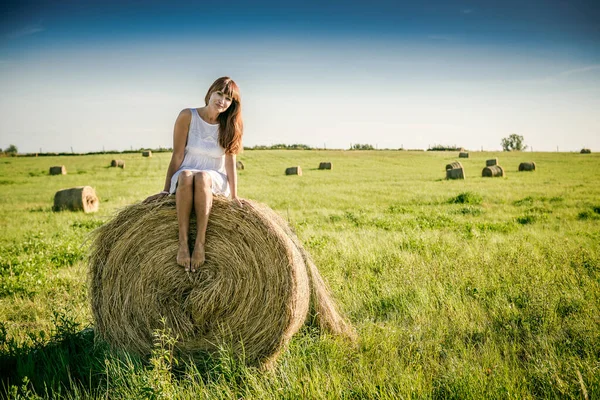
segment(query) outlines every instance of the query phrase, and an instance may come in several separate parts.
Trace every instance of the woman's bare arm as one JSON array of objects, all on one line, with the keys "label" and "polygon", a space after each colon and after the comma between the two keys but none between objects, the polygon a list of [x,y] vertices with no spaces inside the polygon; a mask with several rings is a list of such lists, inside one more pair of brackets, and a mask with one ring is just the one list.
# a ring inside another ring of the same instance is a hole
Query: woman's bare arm
[{"label": "woman's bare arm", "polygon": [[179,114],[175,122],[173,138],[173,151],[170,163],[167,172],[163,189],[163,191],[170,191],[171,181],[174,174],[179,168],[183,162],[189,127],[191,120],[191,113],[189,109],[184,109]]},{"label": "woman's bare arm", "polygon": [[237,179],[236,158],[236,154],[225,154],[225,167],[229,186],[231,199],[240,205],[241,205],[241,201],[237,198]]},{"label": "woman's bare arm", "polygon": [[187,137],[191,120],[191,113],[189,109],[184,109],[179,114],[175,123],[173,137],[173,151],[167,172],[163,189],[163,192],[150,196],[143,201],[146,203],[164,197],[170,191],[171,179],[176,171],[179,169],[184,159],[185,147],[187,143]]}]

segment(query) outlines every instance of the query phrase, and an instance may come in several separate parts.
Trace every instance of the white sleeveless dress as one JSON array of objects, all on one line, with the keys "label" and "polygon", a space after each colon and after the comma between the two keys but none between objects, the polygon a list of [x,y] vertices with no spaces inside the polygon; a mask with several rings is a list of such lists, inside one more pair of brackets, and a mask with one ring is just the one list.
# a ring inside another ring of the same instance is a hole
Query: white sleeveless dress
[{"label": "white sleeveless dress", "polygon": [[218,138],[219,124],[210,124],[202,119],[195,108],[190,109],[192,117],[189,128],[186,147],[184,153],[184,159],[180,167],[174,174],[171,179],[170,193],[172,194],[176,192],[179,174],[184,170],[189,170],[193,172],[205,171],[210,175],[212,182],[212,193],[228,196],[230,192],[225,167],[225,152],[218,142]]}]

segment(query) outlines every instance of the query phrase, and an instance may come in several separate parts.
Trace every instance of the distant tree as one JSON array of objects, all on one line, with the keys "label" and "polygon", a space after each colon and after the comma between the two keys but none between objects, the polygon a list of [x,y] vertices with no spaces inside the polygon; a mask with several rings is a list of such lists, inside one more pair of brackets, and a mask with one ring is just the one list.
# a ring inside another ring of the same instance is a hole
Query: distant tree
[{"label": "distant tree", "polygon": [[5,153],[12,154],[16,154],[18,153],[18,149],[15,145],[11,144],[8,148],[5,149]]},{"label": "distant tree", "polygon": [[368,144],[353,144],[352,147],[353,150],[374,150],[374,148],[372,145]]},{"label": "distant tree", "polygon": [[429,148],[427,151],[464,151],[464,148],[456,146],[457,145],[450,146],[438,145],[436,144]]},{"label": "distant tree", "polygon": [[501,140],[501,144],[504,151],[523,151],[528,147],[524,143],[524,137],[516,134],[512,134],[507,137]]}]

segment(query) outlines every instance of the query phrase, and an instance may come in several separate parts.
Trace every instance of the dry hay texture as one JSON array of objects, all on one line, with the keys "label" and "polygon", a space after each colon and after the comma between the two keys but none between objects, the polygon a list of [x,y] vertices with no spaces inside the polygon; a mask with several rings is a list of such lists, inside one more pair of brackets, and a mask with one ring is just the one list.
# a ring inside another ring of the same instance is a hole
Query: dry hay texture
[{"label": "dry hay texture", "polygon": [[65,175],[67,174],[66,167],[63,165],[59,166],[54,166],[50,167],[49,171],[49,175]]},{"label": "dry hay texture", "polygon": [[536,166],[535,162],[524,162],[520,163],[518,170],[521,171],[534,171],[536,170]]},{"label": "dry hay texture", "polygon": [[237,162],[236,160],[236,169],[239,170],[244,170],[245,168],[244,164],[243,163],[243,162],[238,160]]},{"label": "dry hay texture", "polygon": [[152,157],[152,151],[148,150],[149,151],[143,151],[142,154],[143,157]]},{"label": "dry hay texture", "polygon": [[125,168],[125,164],[124,160],[112,160],[111,163],[111,167],[114,167]]},{"label": "dry hay texture", "polygon": [[580,154],[591,154],[591,149],[587,148],[583,148],[582,150],[581,148]]},{"label": "dry hay texture", "polygon": [[98,211],[99,205],[99,200],[93,188],[89,186],[81,186],[61,190],[55,193],[53,211],[60,211],[67,210],[74,211],[83,211],[86,213],[94,212]]},{"label": "dry hay texture", "polygon": [[320,162],[318,170],[331,170],[332,168],[332,163],[330,162]]},{"label": "dry hay texture", "polygon": [[[110,221],[95,231],[90,254],[89,288],[96,331],[112,346],[144,355],[151,353],[154,331],[164,327],[161,318],[178,340],[177,351],[194,357],[216,352],[224,346],[250,365],[270,367],[293,334],[308,320],[317,323],[321,329],[352,339],[356,336],[353,329],[338,312],[316,267],[287,223],[267,206],[248,200],[241,209],[222,197],[215,197],[208,224],[206,240],[206,262],[197,273],[187,273],[175,263],[178,246],[178,225],[173,195],[165,200],[150,204],[136,204],[125,208]],[[191,244],[195,238],[195,220],[191,220]]]},{"label": "dry hay texture", "polygon": [[504,170],[501,166],[497,165],[492,165],[494,166],[489,166],[484,168],[482,171],[482,177],[504,177],[505,175]]},{"label": "dry hay texture", "polygon": [[285,175],[297,175],[302,176],[302,170],[300,166],[296,166],[294,167],[290,167],[286,168],[285,173]]},{"label": "dry hay texture", "polygon": [[486,160],[486,167],[497,165],[498,165],[498,158],[492,158],[494,159],[490,159]]},{"label": "dry hay texture", "polygon": [[467,152],[460,152],[459,154],[459,158],[469,158],[469,153]]}]

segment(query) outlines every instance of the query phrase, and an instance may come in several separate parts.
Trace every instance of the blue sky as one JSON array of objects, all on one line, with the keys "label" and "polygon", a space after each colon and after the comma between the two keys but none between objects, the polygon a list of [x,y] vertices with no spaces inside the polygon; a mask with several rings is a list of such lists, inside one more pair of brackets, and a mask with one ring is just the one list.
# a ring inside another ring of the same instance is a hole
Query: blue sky
[{"label": "blue sky", "polygon": [[72,1],[18,2],[0,9],[0,148],[14,143],[22,152],[123,150],[128,148],[171,146],[173,121],[182,108],[202,106],[206,89],[218,76],[231,75],[241,87],[246,128],[244,144],[302,143],[327,148],[347,148],[352,143],[369,143],[382,148],[426,148],[434,144],[457,145],[472,149],[499,150],[501,138],[513,133],[521,134],[535,151],[577,150],[584,146],[600,151],[600,39],[600,3],[592,1],[438,1],[418,2],[386,1],[356,2],[260,2]]}]

